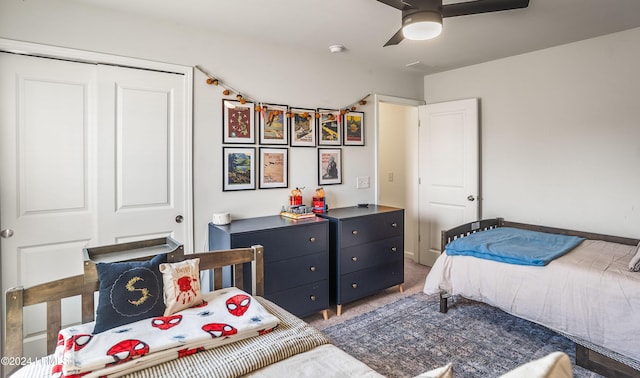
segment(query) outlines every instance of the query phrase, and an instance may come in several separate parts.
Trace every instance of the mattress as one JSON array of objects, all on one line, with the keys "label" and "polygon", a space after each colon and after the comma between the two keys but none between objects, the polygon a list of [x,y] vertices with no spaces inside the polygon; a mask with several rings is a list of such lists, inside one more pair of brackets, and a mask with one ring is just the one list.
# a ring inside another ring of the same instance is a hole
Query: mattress
[{"label": "mattress", "polygon": [[[235,377],[251,374],[256,377],[280,377],[285,376],[308,377],[335,377],[348,376],[349,371],[359,377],[381,377],[378,373],[345,352],[330,344],[328,339],[319,331],[280,307],[265,299],[256,297],[263,306],[280,320],[279,326],[271,332],[256,338],[242,340],[137,371],[129,373],[124,372],[124,376],[129,378],[156,377],[172,378],[199,377]],[[12,377],[50,377],[54,362],[54,358],[40,359],[18,370]]]},{"label": "mattress", "polygon": [[640,351],[638,339],[640,332],[640,273],[629,271],[628,265],[637,247],[596,240],[585,240],[569,253],[552,261],[547,266],[526,266],[509,264],[467,256],[450,256],[444,253],[436,260],[425,281],[424,293],[433,294],[443,291],[489,304],[521,318],[538,323],[558,332],[595,344],[636,361],[640,361]]}]

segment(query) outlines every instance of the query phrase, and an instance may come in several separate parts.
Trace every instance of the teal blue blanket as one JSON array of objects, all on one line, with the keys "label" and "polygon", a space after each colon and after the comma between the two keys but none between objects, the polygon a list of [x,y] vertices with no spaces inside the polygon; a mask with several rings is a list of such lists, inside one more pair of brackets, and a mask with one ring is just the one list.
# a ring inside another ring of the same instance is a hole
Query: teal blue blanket
[{"label": "teal blue blanket", "polygon": [[446,251],[447,255],[459,255],[470,256],[507,263],[522,265],[544,266],[552,260],[565,254],[581,243],[585,239],[579,237],[539,232],[507,227],[500,227],[493,229],[474,233],[465,237],[459,238],[447,244]]}]

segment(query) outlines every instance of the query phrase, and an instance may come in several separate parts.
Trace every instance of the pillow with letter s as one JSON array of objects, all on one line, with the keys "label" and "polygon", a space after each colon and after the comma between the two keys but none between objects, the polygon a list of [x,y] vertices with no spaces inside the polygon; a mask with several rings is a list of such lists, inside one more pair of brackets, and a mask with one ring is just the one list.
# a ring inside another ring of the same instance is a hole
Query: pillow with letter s
[{"label": "pillow with letter s", "polygon": [[140,320],[163,315],[165,308],[163,297],[163,280],[159,268],[160,264],[166,262],[166,254],[160,254],[147,261],[100,263],[96,264],[100,285],[95,327],[93,333],[95,334]]}]

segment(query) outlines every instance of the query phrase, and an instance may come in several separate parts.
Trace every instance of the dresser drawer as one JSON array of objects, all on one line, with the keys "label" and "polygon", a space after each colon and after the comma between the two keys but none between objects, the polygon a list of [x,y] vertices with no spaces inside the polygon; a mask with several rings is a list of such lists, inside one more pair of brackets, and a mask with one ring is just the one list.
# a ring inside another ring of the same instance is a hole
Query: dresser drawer
[{"label": "dresser drawer", "polygon": [[251,245],[260,244],[264,246],[264,258],[265,262],[270,262],[326,251],[328,244],[328,224],[324,223],[319,223],[311,225],[295,227],[295,231],[291,227],[285,228],[275,229],[236,235],[233,242],[234,248],[241,247],[250,247]]},{"label": "dresser drawer", "polygon": [[323,280],[314,283],[274,293],[269,295],[265,295],[266,298],[276,303],[280,306],[285,308],[290,312],[299,317],[303,317],[323,310],[327,309],[329,305],[328,288],[328,280]]},{"label": "dresser drawer", "polygon": [[345,220],[341,222],[341,248],[364,243],[368,243],[377,240],[404,235],[403,220],[403,211],[390,212],[372,215],[364,217],[359,217]]},{"label": "dresser drawer", "polygon": [[324,279],[329,276],[329,263],[327,254],[324,252],[313,254],[276,262],[265,263],[265,277],[264,281],[265,287],[265,294],[268,294],[307,284]]},{"label": "dresser drawer", "polygon": [[397,236],[395,237],[361,245],[357,245],[342,249],[340,256],[340,272],[344,274],[371,267],[376,265],[394,263],[402,260],[404,255],[403,236]]},{"label": "dresser drawer", "polygon": [[388,287],[400,284],[404,282],[404,261],[402,260],[394,264],[379,265],[366,269],[347,274],[340,277],[340,285],[339,298],[337,298],[337,304],[348,303],[379,291]]}]

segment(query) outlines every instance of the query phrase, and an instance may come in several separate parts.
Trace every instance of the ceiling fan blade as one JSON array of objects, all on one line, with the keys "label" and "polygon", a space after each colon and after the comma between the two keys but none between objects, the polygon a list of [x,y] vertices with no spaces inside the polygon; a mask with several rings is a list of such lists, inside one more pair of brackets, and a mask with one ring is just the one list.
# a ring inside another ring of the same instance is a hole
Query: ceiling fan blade
[{"label": "ceiling fan blade", "polygon": [[414,8],[414,6],[407,1],[399,0],[376,0],[382,3],[397,9],[402,10],[410,8]]},{"label": "ceiling fan blade", "polygon": [[397,31],[389,41],[387,41],[383,47],[389,46],[392,45],[396,45],[400,43],[404,38],[404,36],[402,30],[403,29],[401,29]]},{"label": "ceiling fan blade", "polygon": [[478,0],[472,1],[443,5],[442,14],[443,17],[452,17],[475,14],[509,10],[525,8],[528,7],[529,0]]}]

